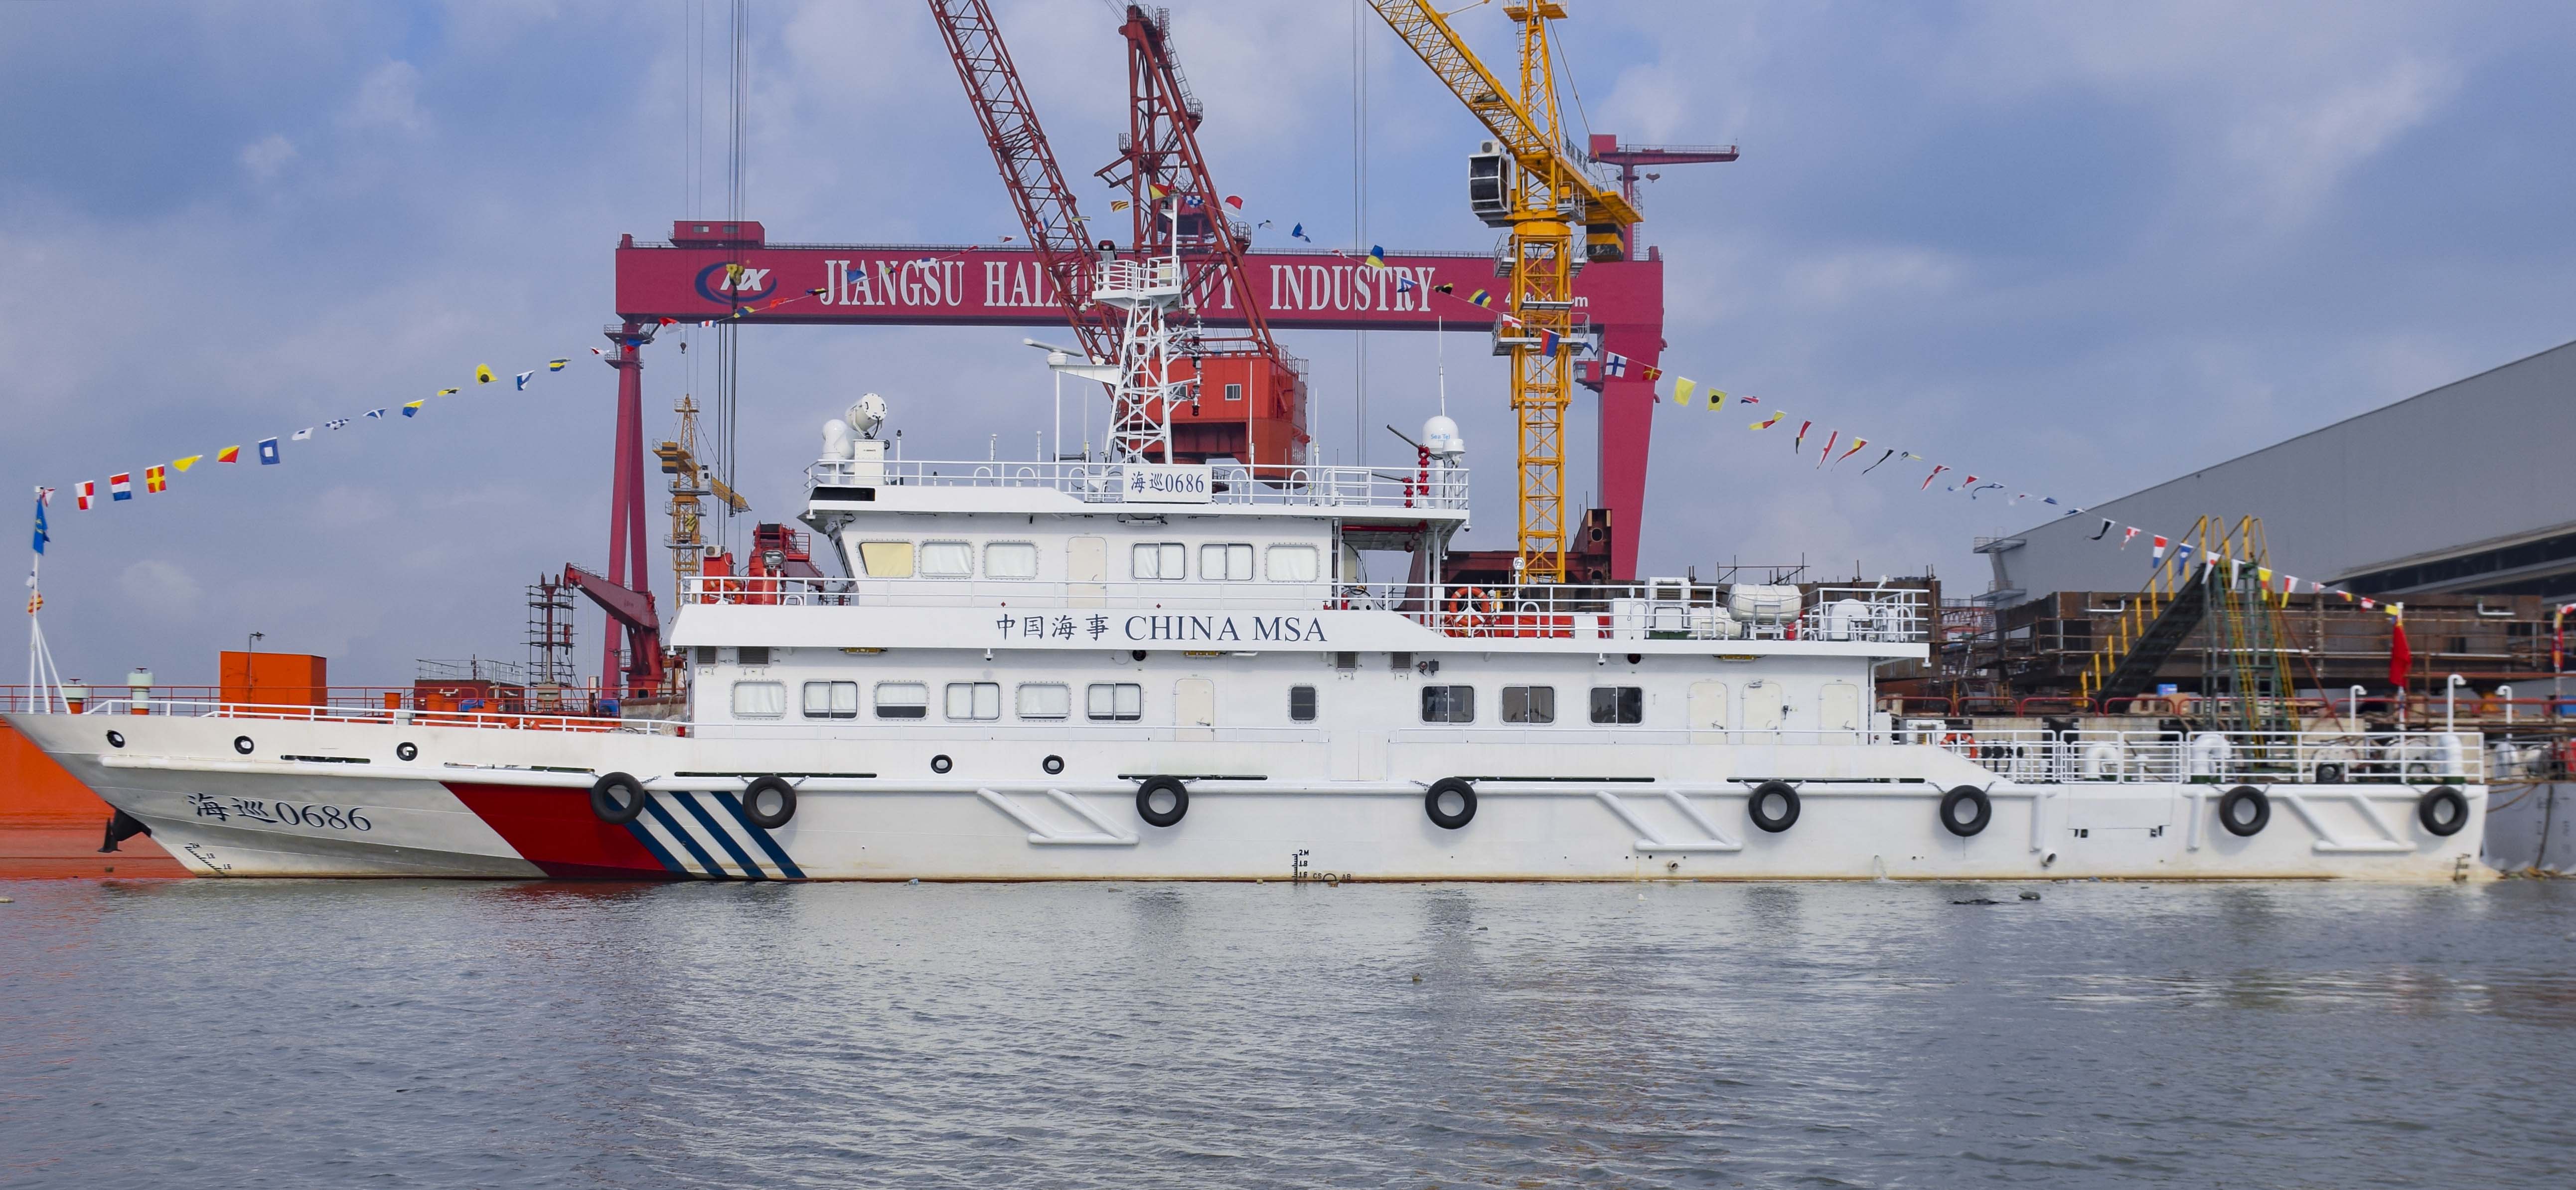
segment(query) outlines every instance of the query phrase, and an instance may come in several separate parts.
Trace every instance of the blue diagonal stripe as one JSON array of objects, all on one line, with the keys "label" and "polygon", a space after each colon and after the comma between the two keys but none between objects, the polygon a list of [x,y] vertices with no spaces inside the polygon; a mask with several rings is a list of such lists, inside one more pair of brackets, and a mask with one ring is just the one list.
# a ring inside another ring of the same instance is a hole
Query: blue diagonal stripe
[{"label": "blue diagonal stripe", "polygon": [[719,791],[711,795],[726,807],[782,872],[792,879],[804,879],[805,875],[776,842],[768,830],[751,821],[737,797],[732,793]]},{"label": "blue diagonal stripe", "polygon": [[707,875],[721,879],[731,877],[662,806],[656,802],[648,801],[647,809],[662,826],[686,848],[697,861]]},{"label": "blue diagonal stripe", "polygon": [[634,838],[646,848],[667,871],[686,874],[685,870],[638,820],[631,819],[624,824]]},{"label": "blue diagonal stripe", "polygon": [[767,879],[767,874],[737,844],[730,833],[722,828],[706,811],[691,793],[675,791],[671,796],[705,826],[708,832],[735,861],[751,880]]}]

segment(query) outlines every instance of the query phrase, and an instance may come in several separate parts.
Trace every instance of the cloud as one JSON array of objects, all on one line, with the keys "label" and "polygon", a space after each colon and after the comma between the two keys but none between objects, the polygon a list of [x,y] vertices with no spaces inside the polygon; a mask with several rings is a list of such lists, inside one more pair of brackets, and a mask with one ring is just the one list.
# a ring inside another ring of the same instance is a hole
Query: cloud
[{"label": "cloud", "polygon": [[297,148],[282,134],[272,133],[245,147],[239,154],[239,160],[244,169],[256,180],[263,182],[272,180],[283,166],[297,156]]},{"label": "cloud", "polygon": [[150,618],[166,621],[187,621],[195,618],[200,609],[202,590],[198,582],[177,564],[161,559],[147,559],[127,565],[117,579],[118,589],[133,610]]},{"label": "cloud", "polygon": [[1897,296],[1926,299],[1952,289],[1963,271],[1959,262],[1941,253],[1918,248],[1894,247],[1849,250],[1793,262],[1783,279],[1783,292],[1804,305],[1820,308],[1835,308],[1873,299]]},{"label": "cloud", "polygon": [[2227,153],[2260,183],[2254,193],[2262,201],[2263,214],[2275,221],[2300,219],[2315,213],[2337,183],[2390,145],[2398,136],[2425,123],[2436,108],[2458,89],[2456,76],[2448,66],[2409,59],[2400,62],[2379,77],[2320,94],[2301,96],[2251,113],[2226,134]]},{"label": "cloud", "polygon": [[384,63],[361,81],[352,99],[337,117],[341,127],[359,131],[387,129],[416,134],[428,125],[429,117],[419,103],[420,71],[409,62],[397,60]]}]

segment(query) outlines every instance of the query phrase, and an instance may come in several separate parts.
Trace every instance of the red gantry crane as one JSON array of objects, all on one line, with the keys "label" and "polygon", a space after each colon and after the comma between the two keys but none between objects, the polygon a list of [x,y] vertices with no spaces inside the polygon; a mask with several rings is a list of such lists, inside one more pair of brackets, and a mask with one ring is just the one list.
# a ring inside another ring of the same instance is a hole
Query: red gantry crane
[{"label": "red gantry crane", "polygon": [[[649,457],[641,428],[642,355],[660,324],[718,319],[764,325],[1037,327],[1069,323],[1093,360],[1115,357],[1112,313],[1089,301],[1099,260],[1117,249],[1087,227],[984,0],[930,0],[934,13],[1020,218],[1029,246],[770,243],[757,220],[677,220],[664,244],[622,237],[615,253],[615,302],[621,321],[607,327],[619,381],[609,569],[583,588],[613,610],[602,686],[649,684],[662,676],[645,543]],[[1257,251],[1210,178],[1196,140],[1203,114],[1172,61],[1165,21],[1130,5],[1120,30],[1129,47],[1131,126],[1104,177],[1129,187],[1135,245],[1149,251],[1177,245],[1192,269],[1199,327],[1243,329],[1239,337],[1201,335],[1200,400],[1170,412],[1175,457],[1289,463],[1304,443],[1305,397],[1296,362],[1277,347],[1273,328],[1488,332],[1484,315],[1434,291],[1448,282],[1463,296],[1495,279],[1491,252],[1390,252],[1382,269],[1338,253]],[[1622,378],[1587,368],[1579,383],[1600,393],[1598,459],[1601,500],[1564,544],[1568,581],[1623,581],[1633,577],[1655,391],[1633,365]],[[1653,365],[1665,343],[1661,255],[1636,249],[1631,226],[1585,228],[1585,267],[1571,277],[1571,295],[1608,352]],[[1620,196],[1633,210],[1632,166],[1732,158],[1732,150],[1651,150],[1594,140],[1593,161],[1624,166]],[[1519,551],[1452,554],[1450,573],[1462,581],[1502,581]],[[1150,218],[1158,186],[1166,202],[1197,198],[1175,228]],[[1234,383],[1245,385],[1240,410],[1226,394]]]}]

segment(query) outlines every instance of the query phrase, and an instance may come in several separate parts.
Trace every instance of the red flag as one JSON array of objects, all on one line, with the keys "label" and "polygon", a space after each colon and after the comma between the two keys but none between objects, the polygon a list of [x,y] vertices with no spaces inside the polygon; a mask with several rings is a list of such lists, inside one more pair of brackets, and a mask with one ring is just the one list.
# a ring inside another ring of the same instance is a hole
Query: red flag
[{"label": "red flag", "polygon": [[2407,688],[2412,659],[2411,650],[2403,626],[2402,618],[2392,617],[2392,641],[2388,674],[2390,683],[2402,692]]}]

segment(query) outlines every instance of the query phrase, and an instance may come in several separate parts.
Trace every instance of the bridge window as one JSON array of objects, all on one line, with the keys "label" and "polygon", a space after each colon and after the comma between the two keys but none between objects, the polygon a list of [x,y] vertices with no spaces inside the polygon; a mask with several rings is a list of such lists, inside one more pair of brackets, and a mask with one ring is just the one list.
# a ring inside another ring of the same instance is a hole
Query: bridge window
[{"label": "bridge window", "polygon": [[945,714],[948,719],[975,721],[999,719],[1001,705],[999,684],[988,682],[949,683],[945,688]]},{"label": "bridge window", "polygon": [[859,708],[858,684],[854,682],[807,682],[802,684],[802,714],[807,718],[856,719]]},{"label": "bridge window", "polygon": [[877,717],[881,719],[920,719],[926,717],[928,696],[926,683],[888,683],[877,684],[874,696]]},{"label": "bridge window", "polygon": [[1317,695],[1315,686],[1299,685],[1289,688],[1289,717],[1292,722],[1313,722],[1316,717]]},{"label": "bridge window", "polygon": [[1253,579],[1253,547],[1248,544],[1205,544],[1200,547],[1200,577],[1207,581],[1249,581]]},{"label": "bridge window", "polygon": [[1138,543],[1133,548],[1131,570],[1133,578],[1139,581],[1174,581],[1186,578],[1186,549],[1181,543]]},{"label": "bridge window", "polygon": [[1637,724],[1642,722],[1643,688],[1630,686],[1595,687],[1590,690],[1590,721],[1595,724]]},{"label": "bridge window", "polygon": [[732,688],[732,705],[735,718],[778,718],[783,716],[786,705],[785,684],[777,682],[735,682]]},{"label": "bridge window", "polygon": [[1502,718],[1505,723],[1548,724],[1554,721],[1554,689],[1548,686],[1506,686],[1502,695]]},{"label": "bridge window", "polygon": [[1473,686],[1459,685],[1430,685],[1422,689],[1421,721],[1428,723],[1472,723],[1475,718],[1475,692]]},{"label": "bridge window", "polygon": [[1223,399],[1230,402],[1243,400],[1244,395],[1244,385],[1240,383],[1226,383],[1223,387]]},{"label": "bridge window", "polygon": [[746,666],[767,666],[770,661],[770,649],[765,646],[741,646],[737,650],[737,663]]},{"label": "bridge window", "polygon": [[859,555],[865,578],[908,578],[914,575],[914,547],[910,541],[864,541],[859,543]]},{"label": "bridge window", "polygon": [[1038,547],[1030,542],[994,542],[986,545],[984,558],[985,576],[989,579],[1012,580],[1031,580],[1038,576]]},{"label": "bridge window", "polygon": [[1316,582],[1319,570],[1317,548],[1311,545],[1275,545],[1268,548],[1266,559],[1268,579],[1278,582]]},{"label": "bridge window", "polygon": [[918,557],[918,572],[920,577],[939,579],[960,579],[973,577],[974,557],[972,544],[962,541],[928,541],[921,544]]},{"label": "bridge window", "polygon": [[1069,717],[1070,698],[1068,686],[1061,684],[1022,684],[1016,690],[1017,714],[1020,719],[1043,720],[1062,720]]},{"label": "bridge window", "polygon": [[1141,721],[1142,692],[1140,684],[1128,683],[1098,683],[1087,686],[1087,718],[1093,721]]}]

